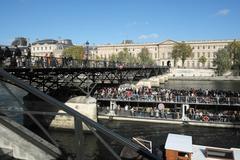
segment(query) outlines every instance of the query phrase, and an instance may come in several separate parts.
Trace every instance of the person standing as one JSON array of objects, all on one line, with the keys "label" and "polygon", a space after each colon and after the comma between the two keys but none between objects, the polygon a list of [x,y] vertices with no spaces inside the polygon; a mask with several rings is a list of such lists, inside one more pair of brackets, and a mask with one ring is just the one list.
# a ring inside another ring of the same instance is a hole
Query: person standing
[{"label": "person standing", "polygon": [[15,55],[14,55],[16,58],[17,63],[17,67],[20,67],[22,62],[21,56],[22,56],[21,50],[19,49],[17,45],[14,47],[16,47],[15,50]]},{"label": "person standing", "polygon": [[30,48],[27,48],[27,67],[31,67],[31,52]]},{"label": "person standing", "polygon": [[4,57],[4,52],[1,47],[0,45],[0,67],[4,66],[3,65]]}]

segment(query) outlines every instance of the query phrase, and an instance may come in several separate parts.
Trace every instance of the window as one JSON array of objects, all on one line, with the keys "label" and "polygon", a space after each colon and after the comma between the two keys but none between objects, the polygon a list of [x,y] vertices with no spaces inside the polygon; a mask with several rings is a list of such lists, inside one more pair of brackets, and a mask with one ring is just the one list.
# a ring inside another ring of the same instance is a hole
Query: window
[{"label": "window", "polygon": [[135,50],[133,47],[133,52]]},{"label": "window", "polygon": [[116,49],[116,53],[118,50],[119,49]]},{"label": "window", "polygon": [[194,46],[191,48],[194,49]]},{"label": "window", "polygon": [[208,52],[208,58],[210,58],[210,52]]},{"label": "window", "polygon": [[49,50],[51,50],[51,46],[49,46]]},{"label": "window", "polygon": [[215,46],[212,47],[215,49]]},{"label": "window", "polygon": [[194,60],[192,63],[192,66],[194,69],[195,65]]},{"label": "window", "polygon": [[168,52],[168,58],[171,58],[171,52]]},{"label": "window", "polygon": [[157,59],[157,53],[155,53],[155,59]]},{"label": "window", "polygon": [[197,56],[199,59],[200,55],[200,54],[201,53],[197,52]]},{"label": "window", "polygon": [[210,49],[210,46],[208,46],[208,49]]},{"label": "window", "polygon": [[35,47],[33,47],[33,51],[35,51]]},{"label": "window", "polygon": [[162,66],[164,66],[164,61],[162,61]]},{"label": "window", "polygon": [[39,47],[37,47],[37,50],[39,50]]},{"label": "window", "polygon": [[47,47],[45,47],[45,50],[47,50]]},{"label": "window", "polygon": [[41,50],[43,50],[43,47],[41,47]]},{"label": "window", "polygon": [[200,49],[199,45],[198,48],[199,49]]},{"label": "window", "polygon": [[205,46],[203,46],[203,49],[205,49]]},{"label": "window", "polygon": [[203,56],[205,57],[205,52],[203,52]]}]

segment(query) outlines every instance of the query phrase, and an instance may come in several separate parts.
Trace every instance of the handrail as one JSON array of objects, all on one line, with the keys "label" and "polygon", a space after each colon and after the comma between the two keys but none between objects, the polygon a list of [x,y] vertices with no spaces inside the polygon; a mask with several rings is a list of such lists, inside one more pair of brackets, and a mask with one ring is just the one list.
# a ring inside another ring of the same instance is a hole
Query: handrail
[{"label": "handrail", "polygon": [[80,119],[85,123],[90,126],[94,128],[98,131],[107,136],[113,139],[114,139],[123,145],[125,145],[132,149],[138,153],[142,155],[147,157],[147,158],[155,160],[157,157],[148,151],[144,149],[140,146],[136,144],[135,144],[128,139],[123,137],[118,134],[113,132],[109,129],[108,129],[101,125],[78,112],[73,109],[69,107],[63,103],[47,95],[35,88],[29,85],[18,79],[1,68],[0,71],[0,76],[1,76],[6,79],[14,82],[18,87],[22,88],[27,91],[31,93],[41,99],[45,101],[54,106],[58,107],[69,114],[76,117]]},{"label": "handrail", "polygon": [[114,98],[110,96],[99,96],[101,97],[96,97],[97,100],[104,100],[121,101],[132,102],[130,101],[136,102],[134,101],[141,102],[150,102],[163,103],[167,103],[190,104],[196,104],[214,105],[240,105],[240,97],[213,97],[195,96],[177,96],[173,98],[166,98],[165,96],[161,96],[159,97],[160,99],[145,97],[144,96],[140,97],[135,97],[137,98],[131,97],[114,97]]},{"label": "handrail", "polygon": [[[82,67],[95,68],[99,67],[104,68],[129,68],[129,67],[139,68],[146,67],[144,68],[153,67],[160,67],[160,66],[156,66],[155,64],[151,65],[144,65],[136,63],[135,64],[131,64],[126,62],[102,60],[92,60],[76,59],[63,57],[61,58],[41,56],[34,56],[28,57],[24,55],[23,56],[13,57],[5,57],[5,60],[2,61],[3,66],[6,68],[19,68],[17,67],[23,68],[21,67],[28,68],[56,68],[71,68]],[[163,68],[168,68],[167,66],[163,67],[161,66],[162,69]]]}]

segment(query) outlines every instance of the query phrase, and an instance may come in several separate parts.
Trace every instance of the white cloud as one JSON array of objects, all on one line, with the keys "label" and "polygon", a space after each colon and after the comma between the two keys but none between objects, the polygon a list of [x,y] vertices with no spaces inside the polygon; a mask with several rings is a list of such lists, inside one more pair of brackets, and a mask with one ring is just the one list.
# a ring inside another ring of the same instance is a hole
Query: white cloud
[{"label": "white cloud", "polygon": [[221,9],[223,10],[219,10],[216,14],[218,16],[227,16],[229,14],[230,10],[228,9]]},{"label": "white cloud", "polygon": [[127,24],[126,23],[126,27],[132,27],[138,24],[136,23],[138,22],[134,21],[132,22],[131,22]]},{"label": "white cloud", "polygon": [[159,35],[155,33],[151,34],[144,34],[139,36],[138,39],[142,39],[140,40],[147,39],[152,39],[159,38]]}]

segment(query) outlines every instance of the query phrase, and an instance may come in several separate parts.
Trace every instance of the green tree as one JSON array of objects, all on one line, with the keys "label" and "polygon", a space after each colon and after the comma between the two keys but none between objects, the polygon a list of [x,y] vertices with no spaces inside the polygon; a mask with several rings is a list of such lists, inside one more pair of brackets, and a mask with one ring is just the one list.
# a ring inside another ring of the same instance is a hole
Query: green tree
[{"label": "green tree", "polygon": [[136,58],[129,52],[127,48],[124,48],[122,52],[121,50],[115,57],[113,54],[113,57],[112,55],[110,59],[114,60],[115,58],[115,61],[127,63],[132,64],[137,62]]},{"label": "green tree", "polygon": [[198,61],[199,62],[203,64],[204,65],[206,63],[207,59],[205,56],[201,56]]},{"label": "green tree", "polygon": [[109,61],[113,61],[116,62],[118,57],[117,56],[116,54],[111,54],[110,59],[109,57]]},{"label": "green tree", "polygon": [[84,55],[84,50],[82,46],[71,46],[73,47],[66,48],[64,49],[63,54],[68,57],[70,56],[74,59],[77,59],[82,60]]},{"label": "green tree", "polygon": [[174,45],[172,53],[172,57],[174,60],[174,66],[176,66],[176,61],[177,63],[178,59],[181,59],[182,63],[182,66],[184,66],[184,63],[187,58],[192,56],[192,50],[191,46],[183,42],[182,43],[178,43]]},{"label": "green tree", "polygon": [[141,64],[147,65],[151,65],[154,64],[154,60],[152,59],[151,55],[148,50],[147,48],[143,48],[139,54],[138,55],[138,62]]},{"label": "green tree", "polygon": [[227,50],[228,49],[222,49],[218,51],[216,55],[216,57],[213,62],[213,65],[217,67],[216,70],[216,71],[218,75],[222,75],[231,68],[231,59],[230,55]]},{"label": "green tree", "polygon": [[229,43],[227,47],[226,46],[228,53],[229,51],[230,56],[232,59],[232,64],[235,65],[240,65],[240,41],[238,41],[234,40],[233,42]]}]

